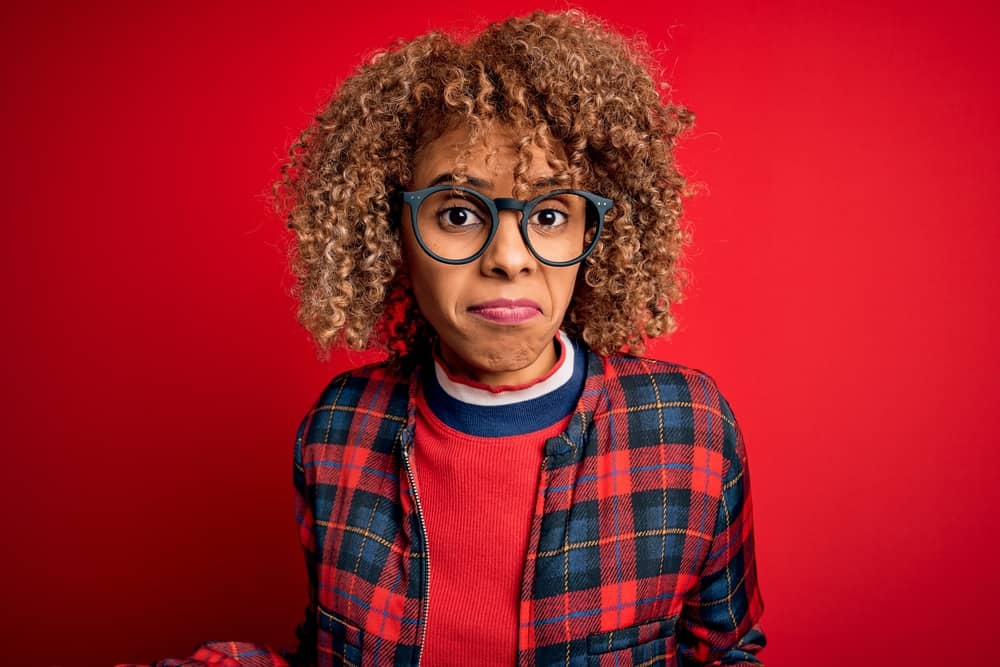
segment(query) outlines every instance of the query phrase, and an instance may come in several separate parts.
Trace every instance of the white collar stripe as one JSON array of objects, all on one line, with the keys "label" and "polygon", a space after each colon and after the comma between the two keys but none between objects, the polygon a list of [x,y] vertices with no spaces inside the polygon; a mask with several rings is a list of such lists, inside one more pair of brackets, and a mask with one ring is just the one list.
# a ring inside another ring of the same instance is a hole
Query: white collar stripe
[{"label": "white collar stripe", "polygon": [[454,399],[468,404],[480,406],[498,406],[509,405],[534,399],[554,391],[569,382],[573,374],[575,362],[575,350],[567,335],[560,330],[558,334],[565,356],[560,367],[549,377],[542,381],[523,389],[495,392],[455,382],[449,378],[439,362],[435,361],[435,376],[441,388]]}]

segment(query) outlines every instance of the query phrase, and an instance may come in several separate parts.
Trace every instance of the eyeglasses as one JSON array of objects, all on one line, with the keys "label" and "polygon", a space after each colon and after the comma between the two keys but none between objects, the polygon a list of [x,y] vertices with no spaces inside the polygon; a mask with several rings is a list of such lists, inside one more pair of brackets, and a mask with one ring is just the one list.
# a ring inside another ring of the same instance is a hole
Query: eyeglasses
[{"label": "eyeglasses", "polygon": [[558,267],[579,263],[593,251],[600,237],[605,214],[613,204],[611,200],[587,191],[567,189],[552,190],[528,201],[504,197],[492,199],[472,188],[455,185],[440,185],[401,194],[404,202],[409,205],[412,226],[416,239],[423,251],[436,260],[448,264],[465,264],[480,258],[495,237],[499,224],[499,210],[521,211],[520,232],[526,246],[533,256],[546,265]]}]

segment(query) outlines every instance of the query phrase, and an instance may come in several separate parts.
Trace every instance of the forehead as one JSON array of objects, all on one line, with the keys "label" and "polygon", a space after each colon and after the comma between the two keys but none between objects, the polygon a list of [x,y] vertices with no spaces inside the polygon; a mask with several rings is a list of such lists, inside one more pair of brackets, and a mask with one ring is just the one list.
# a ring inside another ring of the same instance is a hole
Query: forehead
[{"label": "forehead", "polygon": [[[494,178],[513,178],[513,172],[518,163],[518,145],[528,133],[503,125],[492,125],[484,134],[481,141],[470,144],[469,129],[464,126],[453,126],[420,147],[414,156],[413,173],[415,183],[424,185],[442,174],[453,172],[461,157],[465,155],[464,165],[466,174]],[[527,176],[549,175],[553,173],[552,159],[565,159],[562,149],[557,145],[553,153],[531,142],[527,147],[532,158],[527,172]]]}]

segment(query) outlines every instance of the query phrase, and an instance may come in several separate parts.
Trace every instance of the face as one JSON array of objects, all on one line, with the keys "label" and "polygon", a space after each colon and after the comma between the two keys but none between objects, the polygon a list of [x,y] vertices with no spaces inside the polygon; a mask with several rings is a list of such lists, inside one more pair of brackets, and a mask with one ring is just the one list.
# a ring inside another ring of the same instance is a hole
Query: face
[{"label": "face", "polygon": [[[441,356],[453,371],[492,386],[524,384],[544,375],[557,361],[553,340],[571,301],[579,265],[553,267],[539,262],[527,248],[519,230],[520,212],[500,210],[498,232],[482,256],[468,264],[448,265],[431,258],[418,245],[409,222],[410,211],[404,208],[401,228],[403,247],[415,296],[422,313],[439,336]],[[507,127],[497,126],[487,134],[482,145],[474,146],[467,160],[466,183],[491,198],[514,197],[514,169],[517,163],[516,141],[520,136]],[[466,143],[467,129],[455,126],[422,147],[415,156],[412,191],[443,183],[452,183],[456,160]],[[531,165],[525,179],[529,183],[542,182],[554,175],[545,151],[533,145]],[[541,185],[538,194],[555,186]]]}]

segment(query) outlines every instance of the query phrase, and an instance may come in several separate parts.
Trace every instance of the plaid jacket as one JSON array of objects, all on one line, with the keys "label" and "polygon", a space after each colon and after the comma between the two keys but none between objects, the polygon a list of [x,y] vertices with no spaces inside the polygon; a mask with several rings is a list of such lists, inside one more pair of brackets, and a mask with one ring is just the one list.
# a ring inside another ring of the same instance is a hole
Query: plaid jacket
[{"label": "plaid jacket", "polygon": [[[760,665],[756,654],[766,643],[758,623],[764,609],[757,579],[747,458],[741,433],[728,404],[709,375],[676,364],[628,356],[603,357],[589,351],[585,387],[567,431],[546,443],[521,590],[519,665]],[[433,592],[433,556],[426,548],[416,472],[411,464],[418,371],[399,378],[382,365],[370,365],[335,377],[300,424],[295,443],[293,476],[297,493],[296,512],[311,590],[297,652],[278,653],[250,644],[216,643],[203,645],[196,663],[172,661],[167,664],[296,665],[419,665],[428,598]]]}]

